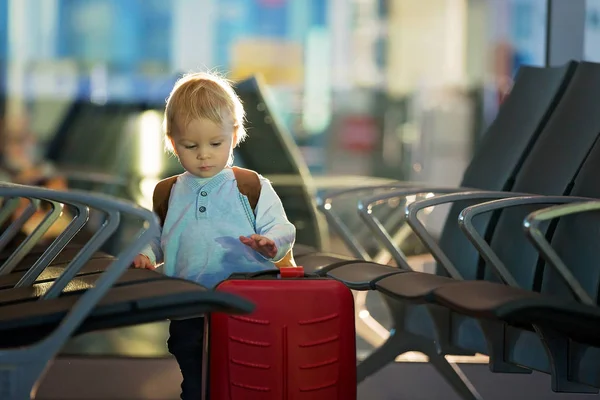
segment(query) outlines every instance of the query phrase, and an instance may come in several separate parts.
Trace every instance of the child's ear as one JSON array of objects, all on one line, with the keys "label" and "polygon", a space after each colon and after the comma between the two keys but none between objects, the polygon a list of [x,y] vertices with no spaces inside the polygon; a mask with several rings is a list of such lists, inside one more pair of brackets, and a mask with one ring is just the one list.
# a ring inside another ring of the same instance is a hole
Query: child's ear
[{"label": "child's ear", "polygon": [[238,127],[236,124],[233,129],[232,147],[232,149],[236,147],[237,140],[238,136]]},{"label": "child's ear", "polygon": [[178,156],[177,151],[175,146],[174,141],[172,137],[168,137],[167,139],[169,142],[170,147],[173,153],[177,156]]}]

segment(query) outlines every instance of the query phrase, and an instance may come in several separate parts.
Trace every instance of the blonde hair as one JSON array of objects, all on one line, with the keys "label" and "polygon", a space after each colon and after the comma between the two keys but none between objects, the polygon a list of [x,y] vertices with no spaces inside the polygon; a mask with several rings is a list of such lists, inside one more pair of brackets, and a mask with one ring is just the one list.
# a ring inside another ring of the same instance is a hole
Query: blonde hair
[{"label": "blonde hair", "polygon": [[246,138],[247,134],[243,124],[245,113],[242,103],[229,81],[213,73],[199,72],[186,74],[176,82],[167,100],[164,117],[164,130],[166,138],[165,143],[168,150],[173,151],[171,141],[174,127],[184,128],[192,119],[205,118],[217,124],[222,124],[224,117],[228,116],[232,118],[234,129],[234,147],[238,145]]}]

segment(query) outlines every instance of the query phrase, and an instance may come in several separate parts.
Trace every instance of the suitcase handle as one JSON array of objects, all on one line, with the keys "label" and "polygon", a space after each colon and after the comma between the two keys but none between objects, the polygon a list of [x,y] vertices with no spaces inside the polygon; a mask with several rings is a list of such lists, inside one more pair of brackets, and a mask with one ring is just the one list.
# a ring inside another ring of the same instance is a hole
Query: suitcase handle
[{"label": "suitcase handle", "polygon": [[294,267],[283,267],[279,269],[280,274],[281,278],[292,278],[303,277],[305,276],[304,269],[302,266],[298,266]]}]

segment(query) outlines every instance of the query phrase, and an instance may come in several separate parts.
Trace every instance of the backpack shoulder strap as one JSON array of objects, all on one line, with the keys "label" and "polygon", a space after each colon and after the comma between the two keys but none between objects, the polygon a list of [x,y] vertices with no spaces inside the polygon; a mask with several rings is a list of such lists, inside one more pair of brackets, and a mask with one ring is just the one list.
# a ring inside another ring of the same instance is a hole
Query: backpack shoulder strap
[{"label": "backpack shoulder strap", "polygon": [[161,226],[163,226],[164,222],[167,212],[172,188],[178,178],[178,174],[160,181],[156,186],[154,190],[153,197],[153,210],[159,217]]},{"label": "backpack shoulder strap", "polygon": [[[255,209],[259,199],[261,191],[261,184],[259,176],[255,171],[237,167],[232,167],[237,183],[239,192],[246,195],[253,210]],[[291,249],[281,260],[275,263],[275,266],[279,268],[286,267],[295,267],[296,265],[293,255],[293,251]]]},{"label": "backpack shoulder strap", "polygon": [[232,167],[233,172],[237,183],[238,189],[241,194],[245,195],[248,199],[251,207],[254,212],[260,196],[261,190],[261,184],[259,176],[256,172],[251,170],[237,167]]}]

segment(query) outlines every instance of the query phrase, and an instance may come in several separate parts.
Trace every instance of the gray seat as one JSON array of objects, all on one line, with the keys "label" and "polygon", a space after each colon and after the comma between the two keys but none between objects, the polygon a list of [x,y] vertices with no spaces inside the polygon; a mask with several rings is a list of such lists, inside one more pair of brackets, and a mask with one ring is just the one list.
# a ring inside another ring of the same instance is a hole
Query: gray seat
[{"label": "gray seat", "polygon": [[[596,111],[596,94],[600,87],[600,64],[584,62],[579,65],[570,85],[517,176],[511,192],[476,192],[446,195],[416,202],[407,207],[408,219],[415,231],[424,241],[438,262],[439,275],[448,274],[456,280],[473,280],[484,277],[488,280],[498,280],[494,272],[498,273],[497,264],[488,262],[484,271],[480,268],[477,258],[471,259],[463,256],[470,244],[465,244],[465,248],[458,246],[458,239],[442,240],[438,244],[427,234],[422,225],[416,218],[416,212],[421,209],[439,204],[460,202],[462,208],[467,200],[475,203],[514,196],[520,193],[533,193],[547,195],[572,195],[573,182],[576,178],[584,161],[593,165],[595,159],[587,157],[596,142],[600,128],[600,116]],[[504,282],[527,289],[534,290],[538,288],[541,270],[537,267],[538,253],[514,230],[532,209],[525,207],[504,210],[497,219],[493,231],[486,231],[479,221],[472,228],[482,233],[482,237],[491,237],[490,246],[506,266],[513,266],[509,275],[500,271],[501,278]],[[494,338],[498,331],[487,327],[478,330],[473,322],[451,315],[452,345],[489,354],[491,369],[497,372],[527,372],[504,360],[505,342]],[[432,302],[436,291],[447,290],[459,290],[456,282],[445,283],[436,276],[431,276],[431,285],[416,297],[412,287],[418,280],[429,279],[415,274],[402,274],[382,279],[375,284],[388,295],[402,301],[421,302]],[[459,230],[459,224],[453,222],[452,214],[446,226],[452,226],[454,231]],[[585,390],[571,385],[569,390]],[[564,136],[570,132],[577,133],[568,136],[567,143]],[[458,231],[453,235],[462,235]]]},{"label": "gray seat", "polygon": [[[487,133],[464,175],[462,186],[473,187],[489,190],[520,190],[514,186],[517,179],[525,173],[524,169],[541,156],[550,158],[555,155],[546,153],[546,145],[541,143],[551,139],[552,143],[564,140],[561,126],[550,127],[550,124],[559,108],[566,105],[578,95],[571,90],[580,67],[572,63],[560,68],[545,69],[525,67],[520,70],[513,89]],[[376,286],[391,289],[388,283],[411,279],[401,286],[402,294],[385,292],[384,300],[390,309],[393,320],[393,333],[384,346],[377,350],[359,366],[359,379],[363,379],[377,371],[402,352],[413,350],[426,353],[435,367],[464,398],[472,398],[476,396],[462,378],[456,375],[443,356],[447,354],[472,354],[483,349],[458,347],[450,342],[449,314],[442,309],[408,304],[406,300],[422,302],[421,296],[425,296],[438,286],[448,281],[449,272],[442,265],[438,265],[436,276],[411,272],[388,276],[375,282]],[[464,279],[477,279],[479,262],[477,251],[461,233],[455,221],[460,211],[469,203],[461,202],[453,205],[443,230],[439,245],[461,268]],[[362,201],[361,215],[384,244],[395,256],[396,263],[410,272],[410,266],[399,250],[390,239],[391,235],[381,229],[382,224],[373,218],[371,203],[385,203],[387,198],[399,198],[424,191],[436,193],[466,192],[467,188],[419,188],[390,191]],[[478,220],[478,228],[485,230],[495,228],[495,218],[488,217]],[[579,156],[579,162],[567,154],[567,165],[576,165],[570,170],[571,178],[584,155]],[[578,149],[587,149],[591,145],[583,138]],[[559,194],[568,184],[569,180],[556,185]],[[586,85],[580,78],[577,84],[580,90]],[[565,95],[572,91],[570,99],[566,100]],[[505,370],[522,370],[503,366]],[[330,277],[335,269],[328,271]]]},{"label": "gray seat", "polygon": [[[569,205],[534,213],[527,217],[527,228],[531,239],[543,256],[544,263],[537,259],[505,257],[506,247],[483,248],[481,252],[495,264],[501,263],[519,285],[510,286],[487,281],[467,282],[441,287],[433,292],[434,300],[461,315],[456,317],[456,325],[465,323],[466,317],[496,321],[512,325],[505,333],[506,340],[514,345],[506,352],[508,361],[553,374],[553,389],[557,391],[584,391],[589,388],[578,384],[590,385],[600,389],[600,367],[596,364],[586,364],[585,359],[600,356],[600,316],[599,299],[600,277],[600,258],[596,246],[600,238],[598,212],[600,202],[577,205]],[[474,235],[469,221],[481,212],[486,212],[490,206],[520,208],[528,204],[538,207],[575,201],[575,197],[600,198],[597,173],[600,168],[600,143],[597,142],[584,163],[574,182],[570,198],[535,197],[509,200],[472,207],[463,212],[467,233]],[[509,239],[514,254],[526,254],[532,247],[524,240],[515,242],[514,237],[522,237],[522,224],[516,223],[501,232],[502,236],[494,236],[493,244]],[[549,244],[545,238],[546,230],[540,228],[559,217]],[[530,275],[541,279],[522,280]]]},{"label": "gray seat", "polygon": [[349,263],[345,263],[339,267],[333,268],[326,275],[340,281],[353,290],[376,290],[375,284],[381,279],[397,274],[410,273],[394,267],[379,264],[371,262],[357,261]]}]

